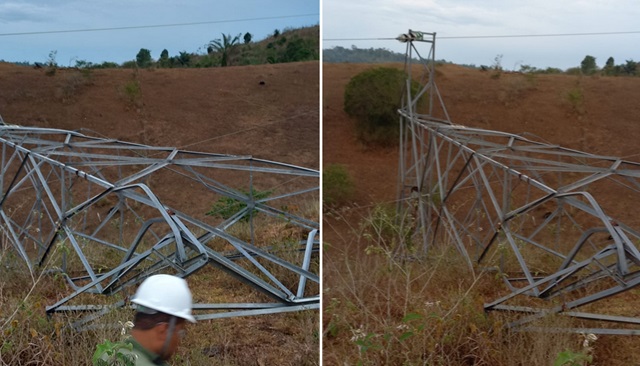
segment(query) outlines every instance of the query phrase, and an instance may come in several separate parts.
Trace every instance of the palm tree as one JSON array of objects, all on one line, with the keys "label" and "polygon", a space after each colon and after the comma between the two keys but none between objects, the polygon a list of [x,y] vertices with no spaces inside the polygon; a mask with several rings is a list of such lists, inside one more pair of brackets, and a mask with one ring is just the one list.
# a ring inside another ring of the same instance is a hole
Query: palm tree
[{"label": "palm tree", "polygon": [[251,42],[252,38],[252,34],[248,32],[247,31],[244,35],[244,42],[245,44],[249,44]]},{"label": "palm tree", "polygon": [[217,39],[213,40],[209,43],[208,52],[210,53],[215,51],[220,52],[222,56],[221,61],[221,66],[223,67],[228,66],[229,57],[232,51],[239,42],[240,38],[240,34],[232,38],[231,34],[226,35],[222,32],[222,39]]}]

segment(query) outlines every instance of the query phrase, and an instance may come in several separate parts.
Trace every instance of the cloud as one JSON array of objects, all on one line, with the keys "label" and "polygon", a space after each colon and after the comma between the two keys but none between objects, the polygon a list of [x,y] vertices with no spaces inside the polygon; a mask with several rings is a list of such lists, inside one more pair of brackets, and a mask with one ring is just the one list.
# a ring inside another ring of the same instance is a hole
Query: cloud
[{"label": "cloud", "polygon": [[17,2],[0,3],[0,22],[6,23],[21,22],[42,22],[50,20],[49,15],[51,10],[45,5],[38,5],[30,3]]}]

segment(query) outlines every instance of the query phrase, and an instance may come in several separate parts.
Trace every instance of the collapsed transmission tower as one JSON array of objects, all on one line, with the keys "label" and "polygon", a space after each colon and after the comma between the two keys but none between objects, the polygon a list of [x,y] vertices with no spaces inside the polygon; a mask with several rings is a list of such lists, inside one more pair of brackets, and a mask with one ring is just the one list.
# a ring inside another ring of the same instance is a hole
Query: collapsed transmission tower
[{"label": "collapsed transmission tower", "polygon": [[[127,306],[129,297],[141,281],[152,274],[167,273],[185,278],[191,276],[212,291],[208,294],[194,292],[196,319],[206,319],[315,309],[319,308],[318,217],[318,171],[291,165],[241,156],[186,151],[173,148],[149,146],[95,137],[72,131],[24,127],[2,124],[0,130],[2,148],[0,182],[0,217],[4,244],[9,243],[30,269],[39,266],[65,280],[67,290],[59,295],[56,302],[45,309],[50,313],[69,311],[90,313],[75,323],[79,328],[115,307]],[[207,270],[223,276],[224,280],[210,283],[196,277]],[[200,303],[203,298],[213,303]]]},{"label": "collapsed transmission tower", "polygon": [[[550,144],[532,135],[519,135],[452,124],[435,82],[435,33],[409,31],[397,39],[407,44],[405,70],[408,76],[400,114],[401,127],[398,192],[400,213],[409,219],[406,224],[411,233],[406,249],[424,256],[438,243],[452,244],[473,270],[493,270],[505,285],[497,299],[484,304],[487,311],[507,311],[516,318],[507,325],[522,330],[543,330],[536,321],[551,313],[575,318],[579,326],[564,329],[544,327],[544,329],[607,334],[640,334],[640,320],[633,304],[638,298],[631,290],[640,285],[640,219],[635,213],[640,197],[640,164],[615,157],[596,155]],[[418,69],[422,76],[419,89],[411,86]],[[419,49],[429,46],[428,56],[422,57]]]}]

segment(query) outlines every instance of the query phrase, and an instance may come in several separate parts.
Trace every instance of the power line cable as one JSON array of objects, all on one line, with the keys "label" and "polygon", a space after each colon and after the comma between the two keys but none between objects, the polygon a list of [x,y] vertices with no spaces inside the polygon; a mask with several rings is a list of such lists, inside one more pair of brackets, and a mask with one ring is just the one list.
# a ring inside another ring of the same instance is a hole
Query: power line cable
[{"label": "power line cable", "polygon": [[360,41],[379,40],[394,40],[397,38],[334,38],[324,39],[323,37],[323,41]]},{"label": "power line cable", "polygon": [[318,13],[311,13],[309,14],[286,15],[278,16],[266,17],[250,18],[236,19],[220,20],[197,22],[166,24],[151,25],[129,26],[101,28],[87,28],[83,29],[61,30],[38,31],[28,32],[0,33],[0,36],[13,36],[34,35],[51,34],[68,33],[91,32],[108,31],[155,28],[188,26],[211,24],[242,22],[247,22],[267,20],[304,17],[311,16],[318,16]]},{"label": "power line cable", "polygon": [[[590,36],[611,35],[634,34],[640,34],[640,31],[618,31],[616,32],[599,32],[577,33],[565,33],[543,34],[531,34],[509,35],[489,35],[467,36],[438,36],[438,40],[445,39],[472,39],[495,38],[523,38],[546,37],[557,37],[580,36]],[[385,40],[394,40],[397,38],[323,38],[323,41],[362,41]]]}]

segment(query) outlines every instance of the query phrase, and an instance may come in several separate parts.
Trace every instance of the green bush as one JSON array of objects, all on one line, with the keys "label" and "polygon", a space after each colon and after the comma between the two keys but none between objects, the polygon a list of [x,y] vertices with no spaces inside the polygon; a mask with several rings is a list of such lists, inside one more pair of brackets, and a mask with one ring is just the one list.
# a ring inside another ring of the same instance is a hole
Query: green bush
[{"label": "green bush", "polygon": [[123,87],[123,92],[126,100],[131,104],[137,106],[141,106],[142,103],[141,98],[142,97],[141,88],[139,81],[135,78],[127,82]]},{"label": "green bush", "polygon": [[[394,68],[380,67],[365,71],[353,77],[346,86],[344,98],[344,109],[347,114],[357,120],[356,130],[358,139],[367,145],[390,146],[397,145],[399,138],[399,116],[397,111],[400,107],[401,98],[406,82],[406,74],[402,71]],[[412,82],[412,90],[415,94],[419,87],[418,83]]]},{"label": "green bush", "polygon": [[[247,204],[234,198],[225,196],[218,199],[213,205],[210,211],[206,212],[205,215],[222,218],[224,220],[228,219],[247,206]],[[272,192],[270,191],[258,191],[252,188],[252,193],[253,201],[257,201],[269,197]],[[249,219],[249,215],[245,215],[239,221],[247,222]],[[243,195],[249,196],[249,192],[242,190]],[[251,214],[255,216],[258,212],[255,208]]]},{"label": "green bush", "polygon": [[580,116],[585,114],[584,93],[582,87],[577,83],[572,89],[568,90],[565,94],[566,99],[569,103],[573,112],[577,115]]},{"label": "green bush", "polygon": [[323,202],[329,205],[337,205],[345,203],[351,199],[355,191],[354,183],[345,166],[340,164],[331,164],[323,169],[323,181],[322,185],[323,191]]}]

